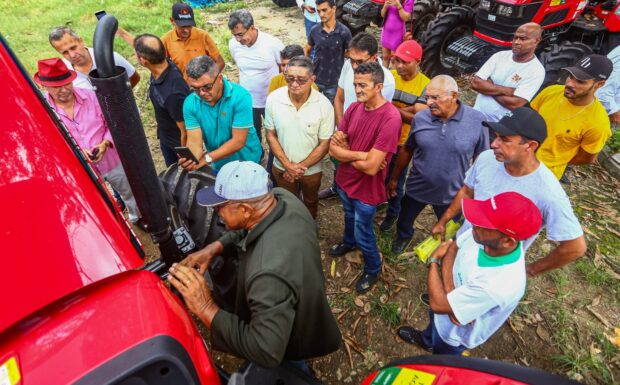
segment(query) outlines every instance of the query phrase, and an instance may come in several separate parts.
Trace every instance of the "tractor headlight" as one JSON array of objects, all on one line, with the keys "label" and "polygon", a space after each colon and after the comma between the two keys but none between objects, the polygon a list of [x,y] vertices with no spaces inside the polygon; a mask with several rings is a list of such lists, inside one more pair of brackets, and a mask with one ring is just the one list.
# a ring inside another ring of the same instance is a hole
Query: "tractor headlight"
[{"label": "tractor headlight", "polygon": [[513,7],[509,5],[499,4],[497,8],[496,9],[496,15],[501,16],[509,17],[513,15],[514,11],[514,7]]},{"label": "tractor headlight", "polygon": [[491,1],[489,0],[481,0],[480,5],[479,3],[479,8],[485,11],[489,11],[491,7]]}]

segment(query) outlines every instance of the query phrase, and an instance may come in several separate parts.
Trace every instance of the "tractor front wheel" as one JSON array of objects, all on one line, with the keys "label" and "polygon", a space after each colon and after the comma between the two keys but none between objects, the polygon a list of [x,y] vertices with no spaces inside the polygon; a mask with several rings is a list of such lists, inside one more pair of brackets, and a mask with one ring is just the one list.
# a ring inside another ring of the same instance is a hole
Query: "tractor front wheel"
[{"label": "tractor front wheel", "polygon": [[542,88],[550,85],[560,83],[562,73],[561,69],[567,67],[574,65],[577,61],[593,52],[591,48],[587,45],[579,42],[564,41],[558,44],[554,44],[546,48],[540,55],[540,60],[544,67],[546,72],[545,79]]},{"label": "tractor front wheel", "polygon": [[414,4],[411,23],[407,32],[410,32],[413,39],[419,42],[423,34],[426,30],[428,26],[436,17],[439,11],[436,0],[417,0]]},{"label": "tractor front wheel", "polygon": [[422,71],[428,76],[435,76],[441,74],[445,74],[452,75],[456,73],[456,69],[446,60],[447,56],[446,51],[449,45],[462,37],[472,35],[475,27],[475,10],[469,7],[463,6],[451,7],[448,12],[441,14],[432,21],[422,36],[420,43],[424,49],[424,58],[422,64]]},{"label": "tractor front wheel", "polygon": [[292,7],[297,6],[296,1],[294,0],[273,0],[274,3],[280,7]]}]

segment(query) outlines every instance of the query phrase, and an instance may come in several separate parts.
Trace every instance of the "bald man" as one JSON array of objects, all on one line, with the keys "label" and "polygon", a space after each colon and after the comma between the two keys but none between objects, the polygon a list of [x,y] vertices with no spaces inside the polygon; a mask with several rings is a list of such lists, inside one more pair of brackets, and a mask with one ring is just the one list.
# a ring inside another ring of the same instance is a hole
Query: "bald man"
[{"label": "bald man", "polygon": [[166,58],[165,48],[161,40],[156,36],[149,34],[141,34],[134,39],[133,44],[139,63],[151,72],[149,95],[154,108],[157,125],[157,132],[160,143],[160,148],[167,167],[177,162],[178,158],[173,148],[186,145],[186,133],[183,115],[183,103],[190,92],[181,72],[171,60]]},{"label": "bald man", "polygon": [[502,51],[495,54],[485,63],[471,80],[471,88],[479,93],[475,103],[474,108],[484,114],[489,121],[497,121],[509,112],[519,107],[525,106],[534,96],[541,86],[545,77],[544,67],[535,55],[536,46],[540,43],[542,30],[539,24],[533,23],[527,23],[520,26],[515,32],[512,43],[512,50]]},{"label": "bald man", "polygon": [[441,217],[463,184],[466,170],[479,153],[489,148],[488,129],[481,124],[485,119],[483,114],[459,101],[459,92],[457,83],[451,76],[440,75],[433,78],[426,87],[427,103],[429,108],[416,113],[413,119],[408,139],[399,152],[388,186],[388,196],[395,196],[398,179],[409,163],[413,160],[406,183],[404,196],[401,201],[401,210],[398,217],[396,238],[392,245],[392,252],[399,254],[407,249],[413,237],[413,223],[422,210],[428,205],[432,206],[437,218]]}]

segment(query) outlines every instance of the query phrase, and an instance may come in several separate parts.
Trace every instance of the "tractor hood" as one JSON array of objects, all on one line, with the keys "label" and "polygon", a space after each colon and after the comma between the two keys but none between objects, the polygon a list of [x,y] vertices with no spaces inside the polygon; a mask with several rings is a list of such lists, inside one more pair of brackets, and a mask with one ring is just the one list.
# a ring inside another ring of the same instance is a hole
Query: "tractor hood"
[{"label": "tractor hood", "polygon": [[0,115],[2,119],[0,134],[0,213],[0,237],[2,269],[5,275],[0,282],[0,332],[32,313],[73,292],[105,278],[142,265],[141,252],[138,244],[107,193],[98,181],[98,177],[74,144],[64,128],[53,115],[9,49],[4,39],[0,36],[0,81],[4,89],[0,96]]}]

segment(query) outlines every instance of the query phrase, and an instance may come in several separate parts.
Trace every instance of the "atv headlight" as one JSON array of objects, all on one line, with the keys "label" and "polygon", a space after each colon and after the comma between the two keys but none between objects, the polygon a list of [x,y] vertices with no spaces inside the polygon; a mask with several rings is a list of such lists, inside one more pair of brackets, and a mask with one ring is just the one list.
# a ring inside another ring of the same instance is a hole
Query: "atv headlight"
[{"label": "atv headlight", "polygon": [[514,12],[514,7],[513,7],[509,5],[499,4],[496,10],[496,15],[508,17],[512,16]]},{"label": "atv headlight", "polygon": [[489,11],[491,7],[491,1],[489,0],[482,0],[479,5],[479,8],[485,11]]}]

